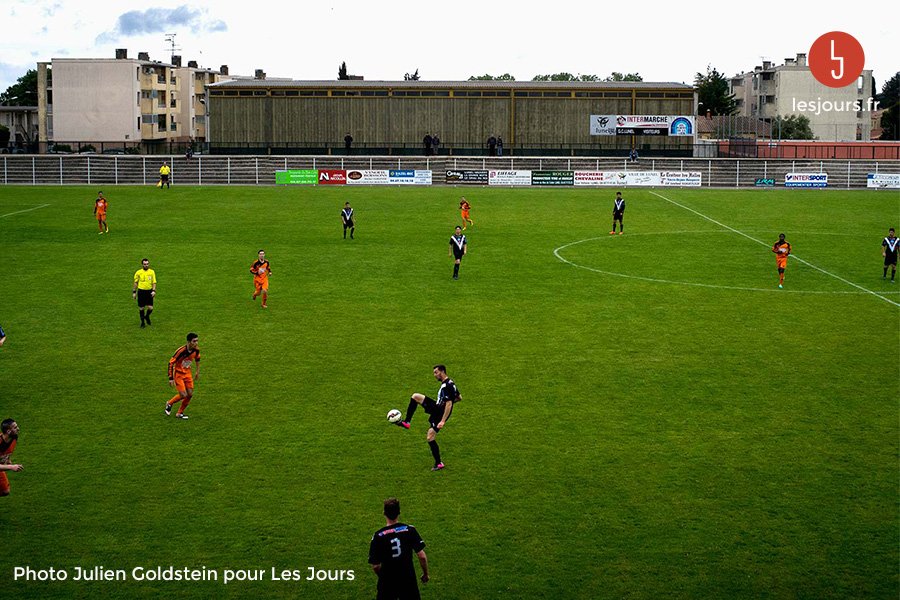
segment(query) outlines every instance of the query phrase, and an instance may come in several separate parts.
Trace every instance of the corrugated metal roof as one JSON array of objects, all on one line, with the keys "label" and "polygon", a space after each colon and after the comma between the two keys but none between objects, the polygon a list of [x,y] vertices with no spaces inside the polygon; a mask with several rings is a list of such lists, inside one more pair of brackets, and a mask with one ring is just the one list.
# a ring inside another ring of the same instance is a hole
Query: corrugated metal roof
[{"label": "corrugated metal roof", "polygon": [[210,88],[300,88],[321,89],[325,88],[338,89],[435,89],[508,89],[513,90],[536,89],[597,90],[620,90],[643,89],[682,91],[693,90],[692,85],[672,82],[595,82],[573,81],[509,81],[487,80],[459,81],[423,81],[329,80],[255,80],[226,81],[210,84]]}]

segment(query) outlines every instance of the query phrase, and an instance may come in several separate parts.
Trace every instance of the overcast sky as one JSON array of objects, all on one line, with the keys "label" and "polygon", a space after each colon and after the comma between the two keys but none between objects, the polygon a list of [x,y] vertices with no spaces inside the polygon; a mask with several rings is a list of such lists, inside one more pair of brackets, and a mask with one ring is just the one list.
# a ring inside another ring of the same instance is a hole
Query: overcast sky
[{"label": "overcast sky", "polygon": [[116,48],[127,48],[130,59],[145,50],[152,60],[169,61],[170,53],[164,34],[174,33],[184,61],[195,60],[203,67],[229,66],[231,74],[251,75],[259,67],[270,76],[309,80],[335,80],[340,62],[346,61],[350,73],[364,76],[366,80],[396,80],[418,69],[422,80],[463,80],[472,75],[510,73],[518,80],[529,80],[536,74],[566,72],[607,76],[613,71],[641,73],[645,81],[692,82],[695,73],[711,65],[729,77],[769,59],[777,64],[808,49],[818,36],[832,30],[846,31],[860,40],[879,89],[900,67],[896,27],[900,13],[895,2],[849,4],[760,0],[734,4],[727,14],[713,2],[585,2],[566,0],[521,2],[457,0],[451,2],[344,0],[265,2],[133,0],[0,0],[0,92],[39,62],[59,58],[112,58]]}]

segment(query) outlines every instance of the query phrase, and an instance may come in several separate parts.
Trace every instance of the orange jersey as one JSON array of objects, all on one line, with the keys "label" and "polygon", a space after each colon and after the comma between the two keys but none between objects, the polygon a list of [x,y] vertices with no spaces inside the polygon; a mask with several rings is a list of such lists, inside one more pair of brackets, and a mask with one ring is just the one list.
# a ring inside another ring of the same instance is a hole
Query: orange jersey
[{"label": "orange jersey", "polygon": [[9,463],[9,458],[16,446],[17,440],[11,439],[5,442],[0,439],[0,463]]},{"label": "orange jersey", "polygon": [[261,261],[257,260],[252,264],[250,271],[254,276],[254,281],[260,283],[267,282],[269,276],[271,272],[269,261]]},{"label": "orange jersey", "polygon": [[460,202],[460,210],[467,213],[470,209],[470,204],[466,201],[464,200]]},{"label": "orange jersey", "polygon": [[776,263],[778,268],[785,268],[787,264],[787,258],[790,254],[791,250],[791,245],[786,241],[780,241],[773,244],[772,252],[776,254]]},{"label": "orange jersey", "polygon": [[106,215],[108,203],[105,198],[98,198],[95,202],[95,213],[98,217],[102,217]]},{"label": "orange jersey", "polygon": [[192,361],[199,363],[200,357],[199,349],[189,351],[186,345],[180,347],[173,355],[168,364],[168,378],[171,380],[177,377],[191,376]]}]

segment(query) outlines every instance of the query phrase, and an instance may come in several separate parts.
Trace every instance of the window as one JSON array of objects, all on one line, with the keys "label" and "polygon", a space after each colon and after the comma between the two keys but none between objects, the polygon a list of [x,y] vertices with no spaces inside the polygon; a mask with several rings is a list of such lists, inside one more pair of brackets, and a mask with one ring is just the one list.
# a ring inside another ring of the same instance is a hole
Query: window
[{"label": "window", "polygon": [[164,114],[160,114],[156,115],[157,119],[156,118],[157,125],[160,130],[161,131],[165,131],[166,127],[166,115]]},{"label": "window", "polygon": [[254,91],[254,96],[266,96],[268,92],[264,90],[258,90]]},{"label": "window", "polygon": [[177,130],[177,126],[174,115],[170,117],[170,125],[169,127],[170,131],[175,131]]},{"label": "window", "polygon": [[142,122],[145,124],[152,124],[156,122],[156,115],[152,114],[143,114],[142,117]]},{"label": "window", "polygon": [[772,80],[773,76],[773,73],[769,72],[765,72],[763,73],[762,74],[762,79],[763,81],[767,81]]},{"label": "window", "polygon": [[251,90],[240,90],[238,93],[239,96],[251,96],[255,93]]}]

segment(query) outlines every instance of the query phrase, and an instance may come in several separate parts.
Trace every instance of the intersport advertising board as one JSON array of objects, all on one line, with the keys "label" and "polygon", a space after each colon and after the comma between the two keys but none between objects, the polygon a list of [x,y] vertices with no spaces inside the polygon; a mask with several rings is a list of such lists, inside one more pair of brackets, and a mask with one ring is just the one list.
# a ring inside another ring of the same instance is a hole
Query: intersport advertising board
[{"label": "intersport advertising board", "polygon": [[815,188],[823,188],[828,186],[828,173],[786,173],[784,185],[786,187]]}]

